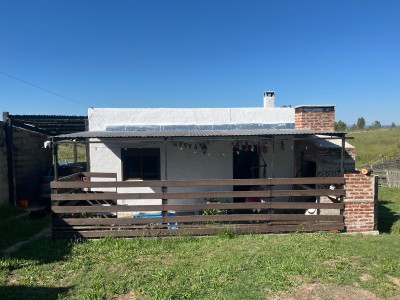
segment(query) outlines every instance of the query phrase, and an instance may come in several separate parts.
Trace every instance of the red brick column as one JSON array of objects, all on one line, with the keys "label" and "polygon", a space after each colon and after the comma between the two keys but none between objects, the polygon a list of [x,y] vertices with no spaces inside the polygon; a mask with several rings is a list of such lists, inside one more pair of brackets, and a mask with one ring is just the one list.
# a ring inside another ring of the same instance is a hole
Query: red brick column
[{"label": "red brick column", "polygon": [[299,106],[295,107],[295,129],[319,130],[324,131],[334,131],[335,127],[335,113],[334,106],[328,106]]},{"label": "red brick column", "polygon": [[377,176],[369,176],[361,174],[345,174],[345,182],[346,196],[344,200],[345,207],[344,210],[344,217],[345,227],[347,232],[364,232],[377,233],[377,205],[378,201]]}]

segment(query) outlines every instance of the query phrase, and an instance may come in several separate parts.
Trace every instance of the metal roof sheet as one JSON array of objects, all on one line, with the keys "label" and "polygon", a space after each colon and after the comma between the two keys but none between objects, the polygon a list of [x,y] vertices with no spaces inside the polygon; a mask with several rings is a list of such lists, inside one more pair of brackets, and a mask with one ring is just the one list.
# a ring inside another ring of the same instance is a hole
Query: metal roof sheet
[{"label": "metal roof sheet", "polygon": [[88,131],[61,135],[54,137],[59,140],[66,139],[73,139],[96,138],[100,139],[109,138],[119,139],[122,138],[156,138],[189,137],[228,137],[251,136],[263,136],[286,135],[321,135],[334,136],[336,137],[345,135],[345,133],[341,133],[329,131],[319,131],[296,129],[254,129],[248,130],[242,129],[240,130],[184,130],[162,131]]}]

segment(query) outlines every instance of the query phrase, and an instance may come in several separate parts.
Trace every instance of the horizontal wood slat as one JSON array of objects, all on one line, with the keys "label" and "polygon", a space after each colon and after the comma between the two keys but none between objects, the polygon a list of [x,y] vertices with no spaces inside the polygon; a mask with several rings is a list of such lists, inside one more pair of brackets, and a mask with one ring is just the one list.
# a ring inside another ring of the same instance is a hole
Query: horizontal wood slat
[{"label": "horizontal wood slat", "polygon": [[[85,182],[65,183],[54,181],[50,184],[52,188],[79,188],[124,187],[182,187],[205,186],[225,186],[268,185],[272,185],[313,184],[311,185],[320,184],[344,184],[345,182],[344,177],[310,177],[308,178],[274,178],[252,179],[229,179],[197,180],[165,180],[155,181],[151,180],[141,181],[126,181],[104,182]],[[92,177],[116,178],[117,177],[112,177],[115,173],[93,173],[94,174],[99,174]],[[87,174],[93,174],[85,172],[84,175]],[[106,176],[109,174],[110,177]]]},{"label": "horizontal wood slat", "polygon": [[[116,179],[117,177],[117,173],[113,173],[95,172],[83,172],[82,174],[86,177],[90,178],[94,177],[101,178],[112,178]],[[82,183],[84,183],[83,181]],[[108,183],[107,181],[106,183]]]},{"label": "horizontal wood slat", "polygon": [[338,222],[343,221],[343,216],[337,215],[315,215],[293,214],[233,214],[231,215],[208,215],[186,216],[175,216],[155,218],[71,218],[57,219],[53,221],[53,226],[63,226],[68,225],[72,226],[87,225],[123,225],[140,224],[163,223],[187,223],[210,222],[222,222],[245,221],[334,221]]},{"label": "horizontal wood slat", "polygon": [[216,226],[216,227],[191,228],[171,229],[149,229],[127,230],[101,230],[83,231],[85,230],[77,231],[53,231],[53,238],[76,238],[80,237],[87,238],[97,238],[109,236],[116,237],[129,237],[152,236],[158,237],[159,236],[192,235],[210,235],[215,234],[224,230],[232,230],[235,234],[258,233],[269,233],[292,232],[308,232],[334,230],[344,230],[344,224],[334,223],[329,224],[310,224],[288,225],[284,225],[272,226],[267,224],[247,226],[240,225],[227,227]]},{"label": "horizontal wood slat", "polygon": [[223,191],[201,192],[182,192],[176,193],[172,192],[158,193],[160,192],[150,193],[114,193],[110,192],[98,193],[86,193],[64,194],[52,194],[52,200],[62,201],[81,200],[96,200],[139,199],[182,199],[205,198],[228,198],[263,197],[275,197],[290,196],[294,197],[301,196],[341,196],[345,195],[345,190],[341,189],[332,190],[326,189],[317,189],[313,190],[276,190],[254,191]]},{"label": "horizontal wood slat", "polygon": [[[340,200],[345,194],[345,190],[339,187],[345,183],[344,177],[320,177],[318,178],[281,178],[201,180],[113,181],[94,181],[52,182],[51,187],[60,190],[52,195],[53,227],[53,236],[59,238],[82,237],[91,238],[107,236],[125,237],[144,236],[165,236],[185,234],[202,235],[214,234],[222,230],[232,230],[236,233],[273,233],[278,232],[344,230],[344,218],[342,214],[338,215],[332,209],[342,211],[345,205]],[[339,199],[338,203],[291,202],[274,202],[281,197],[300,197],[302,196],[310,197],[327,196],[334,202]],[[247,197],[263,199],[264,202],[205,203],[203,199],[238,198],[247,198]],[[115,205],[116,200],[146,200],[155,199],[158,204],[144,205]],[[114,188],[134,188],[145,187],[155,189],[152,193],[132,192],[115,193]],[[116,173],[107,173],[85,172],[84,175],[89,178],[117,178]],[[163,212],[164,217],[143,217],[133,218],[133,212]],[[303,211],[307,209],[323,209],[332,211],[332,215],[306,215]],[[181,203],[185,203],[187,199],[201,199],[201,203],[176,204],[166,204],[168,199],[181,199]],[[195,191],[187,189],[200,186],[219,187],[223,191]],[[246,191],[232,191],[232,186],[259,186],[261,189]],[[200,214],[208,210],[226,210],[220,214]],[[131,213],[131,218],[116,218],[116,213]],[[178,216],[165,216],[167,211],[177,211]],[[92,189],[105,189],[101,191],[84,192],[83,188]],[[322,188],[331,184],[340,185],[335,189]],[[168,187],[181,187],[182,191],[173,190],[168,192]],[[74,192],[58,193],[69,189]],[[296,210],[304,210],[297,213],[292,213]],[[197,214],[188,215],[188,212]],[[178,215],[181,211],[184,215]]]},{"label": "horizontal wood slat", "polygon": [[258,202],[248,202],[246,203],[217,203],[185,204],[155,205],[124,205],[102,206],[52,206],[52,211],[55,213],[71,213],[120,212],[147,211],[166,211],[170,210],[175,211],[195,211],[199,210],[222,209],[226,210],[233,209],[310,209],[344,209],[344,203],[325,203],[303,202],[266,202],[262,203]]}]

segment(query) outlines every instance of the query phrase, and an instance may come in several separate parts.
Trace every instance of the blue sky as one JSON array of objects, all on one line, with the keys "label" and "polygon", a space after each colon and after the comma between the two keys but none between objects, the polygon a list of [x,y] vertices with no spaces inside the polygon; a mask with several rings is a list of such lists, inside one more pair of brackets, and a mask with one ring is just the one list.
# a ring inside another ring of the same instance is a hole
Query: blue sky
[{"label": "blue sky", "polygon": [[253,107],[262,106],[262,95],[264,90],[275,90],[277,106],[308,104],[336,104],[336,120],[343,120],[350,125],[363,115],[368,125],[377,119],[383,124],[400,123],[400,0],[372,1],[368,0],[238,1],[98,1],[39,1],[2,1],[0,3],[0,71],[83,103],[78,104],[23,83],[0,73],[0,110],[16,114],[63,114],[86,115],[88,106],[99,107]]}]

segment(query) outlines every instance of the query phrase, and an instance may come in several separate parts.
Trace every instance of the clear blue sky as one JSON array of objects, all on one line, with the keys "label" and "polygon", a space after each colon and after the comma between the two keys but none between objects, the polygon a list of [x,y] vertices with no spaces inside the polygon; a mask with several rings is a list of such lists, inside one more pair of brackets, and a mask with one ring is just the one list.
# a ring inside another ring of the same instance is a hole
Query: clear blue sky
[{"label": "clear blue sky", "polygon": [[277,106],[307,104],[337,104],[336,120],[342,119],[350,125],[363,115],[368,125],[377,119],[383,124],[400,123],[400,0],[372,1],[368,0],[214,1],[77,1],[21,1],[0,1],[0,71],[86,104],[82,106],[0,74],[0,110],[16,114],[62,114],[87,115],[87,106],[101,107],[261,107],[263,90],[275,90]]}]

